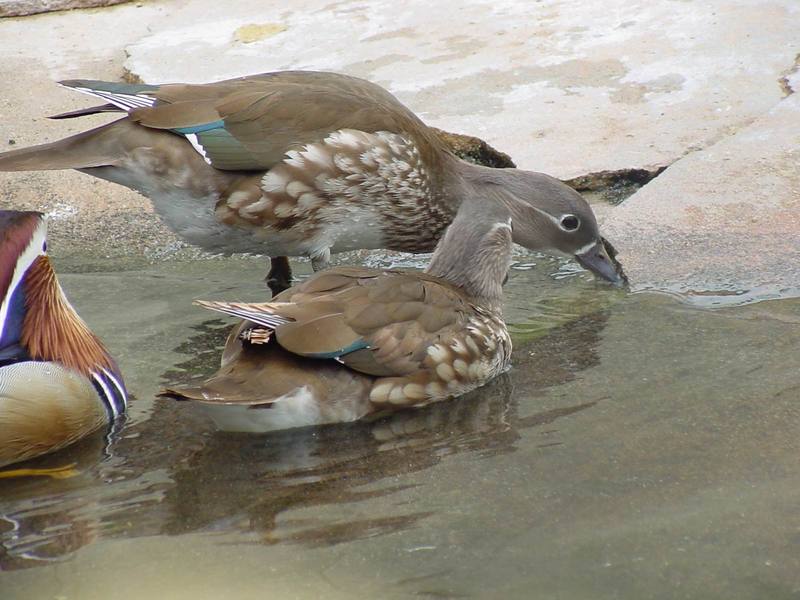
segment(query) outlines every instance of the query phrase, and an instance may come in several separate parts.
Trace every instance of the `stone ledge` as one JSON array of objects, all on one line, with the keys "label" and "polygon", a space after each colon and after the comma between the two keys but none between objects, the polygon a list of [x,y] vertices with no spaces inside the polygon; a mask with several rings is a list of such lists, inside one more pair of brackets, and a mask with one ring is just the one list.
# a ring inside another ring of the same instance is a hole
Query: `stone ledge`
[{"label": "stone ledge", "polygon": [[100,7],[115,5],[130,1],[131,0],[0,0],[0,17],[13,17],[26,16],[49,12],[77,9]]}]

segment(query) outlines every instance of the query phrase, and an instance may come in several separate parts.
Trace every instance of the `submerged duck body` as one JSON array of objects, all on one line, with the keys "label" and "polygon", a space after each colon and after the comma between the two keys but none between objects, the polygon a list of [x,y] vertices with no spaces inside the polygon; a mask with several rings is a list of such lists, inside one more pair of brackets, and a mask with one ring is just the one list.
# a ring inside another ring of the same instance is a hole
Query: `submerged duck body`
[{"label": "submerged duck body", "polygon": [[465,198],[472,197],[503,205],[515,220],[529,225],[514,230],[514,241],[526,247],[576,257],[597,275],[615,282],[620,279],[603,247],[592,210],[579,194],[551,176],[514,169],[489,169],[457,159],[435,133],[385,89],[361,79],[333,73],[289,71],[263,74],[207,84],[150,85],[74,80],[62,84],[107,101],[105,105],[58,115],[63,118],[106,112],[127,113],[120,120],[57,142],[0,154],[0,171],[74,169],[133,188],[150,198],[165,222],[181,237],[207,250],[222,253],[242,252],[311,257],[315,270],[326,267],[331,252],[379,248],[415,252],[431,252]]},{"label": "submerged duck body", "polygon": [[24,460],[62,448],[112,422],[126,410],[127,395],[121,374],[105,347],[80,318],[64,296],[46,252],[46,225],[42,214],[34,212],[0,211],[0,367],[0,466]]},{"label": "submerged duck body", "polygon": [[482,385],[508,368],[511,356],[511,340],[501,315],[502,283],[509,266],[512,240],[507,211],[468,201],[462,208],[437,248],[426,273],[346,267],[335,268],[317,274],[266,303],[201,302],[203,307],[246,319],[228,337],[219,373],[197,388],[165,390],[164,395],[199,402],[223,430],[260,431],[355,420],[377,413],[454,398]]}]

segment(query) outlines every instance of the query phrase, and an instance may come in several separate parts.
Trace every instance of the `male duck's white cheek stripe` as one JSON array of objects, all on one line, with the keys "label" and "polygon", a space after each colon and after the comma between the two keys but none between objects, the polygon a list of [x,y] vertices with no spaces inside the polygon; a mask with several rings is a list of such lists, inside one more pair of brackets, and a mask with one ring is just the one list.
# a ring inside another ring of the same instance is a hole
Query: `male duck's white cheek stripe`
[{"label": "male duck's white cheek stripe", "polygon": [[38,257],[45,254],[43,248],[46,237],[46,224],[42,220],[37,227],[33,235],[30,243],[18,258],[13,275],[5,296],[0,304],[0,338],[2,338],[10,305],[11,298],[29,268]]},{"label": "male duck's white cheek stripe", "polygon": [[193,147],[203,158],[207,164],[211,165],[212,163],[211,159],[207,155],[205,150],[201,144],[196,134],[183,134]]}]

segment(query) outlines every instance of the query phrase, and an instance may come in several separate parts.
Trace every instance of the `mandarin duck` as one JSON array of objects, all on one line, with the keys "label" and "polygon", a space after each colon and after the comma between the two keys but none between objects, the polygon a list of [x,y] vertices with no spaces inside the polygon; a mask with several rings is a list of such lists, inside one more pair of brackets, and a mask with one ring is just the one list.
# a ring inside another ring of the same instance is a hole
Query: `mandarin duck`
[{"label": "mandarin duck", "polygon": [[520,225],[513,232],[513,240],[526,248],[575,257],[583,267],[618,285],[622,277],[605,250],[592,209],[578,193],[560,181],[544,174],[514,169],[492,169],[458,159],[435,132],[382,87],[358,78],[327,72],[287,71],[255,75],[206,84],[172,84],[156,85],[79,80],[64,81],[60,84],[101,99],[107,104],[57,115],[52,118],[70,118],[106,112],[127,114],[112,123],[52,143],[0,153],[0,171],[75,169],[131,188],[150,198],[155,210],[172,230],[186,241],[214,253],[246,252],[274,257],[268,281],[274,292],[287,288],[291,278],[286,256],[308,256],[315,272],[328,266],[331,252],[378,248],[419,253],[432,251],[463,200],[471,197],[502,205]]},{"label": "mandarin duck", "polygon": [[62,448],[112,422],[126,410],[127,396],[122,377],[115,362],[101,342],[89,329],[66,299],[46,252],[46,222],[39,212],[0,211],[0,368],[0,466],[24,460]]},{"label": "mandarin duck", "polygon": [[198,402],[222,430],[259,432],[354,420],[403,407],[420,406],[458,396],[486,383],[510,367],[511,341],[501,312],[502,288],[510,263],[512,243],[512,221],[505,206],[467,197],[439,243],[425,272],[347,267],[330,268],[281,293],[268,303],[198,302],[203,307],[247,320],[230,332],[223,354],[221,370],[198,388],[166,389],[161,395]]}]

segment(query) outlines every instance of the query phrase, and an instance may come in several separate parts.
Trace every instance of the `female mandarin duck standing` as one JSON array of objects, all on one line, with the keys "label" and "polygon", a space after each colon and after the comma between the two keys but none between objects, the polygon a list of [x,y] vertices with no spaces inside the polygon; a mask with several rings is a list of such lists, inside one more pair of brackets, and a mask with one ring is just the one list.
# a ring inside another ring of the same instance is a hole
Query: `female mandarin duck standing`
[{"label": "female mandarin duck standing", "polygon": [[79,317],[64,295],[46,252],[46,224],[42,214],[35,212],[0,211],[0,372],[0,466],[31,458],[66,446],[111,422],[125,411],[127,398],[122,378],[114,361],[100,341]]},{"label": "female mandarin duck standing", "polygon": [[[56,142],[0,154],[0,172],[71,168],[130,187],[147,196],[168,226],[189,242],[215,253],[248,252],[273,256],[310,256],[315,271],[327,266],[331,252],[378,248],[414,252],[431,252],[464,199],[474,197],[502,204],[522,226],[515,228],[513,240],[526,248],[568,255],[599,276],[618,284],[623,280],[606,252],[591,208],[577,192],[548,175],[514,169],[492,169],[465,162],[454,156],[436,134],[385,89],[361,79],[333,73],[288,70],[199,85],[189,84],[146,85],[82,80],[65,81],[61,84],[103,99],[107,104],[55,116],[68,118],[104,112],[125,112],[125,118]],[[272,260],[271,289],[285,289],[290,278],[287,260]]]},{"label": "female mandarin duck standing", "polygon": [[420,406],[463,394],[485,383],[509,367],[512,344],[501,314],[502,286],[511,258],[512,229],[508,211],[501,205],[467,198],[440,242],[425,273],[350,267],[333,268],[317,274],[266,303],[199,302],[205,308],[248,319],[233,330],[227,341],[220,371],[198,388],[165,390],[163,396],[198,401],[223,430],[259,432],[326,423],[353,421],[372,414],[402,407]]}]

